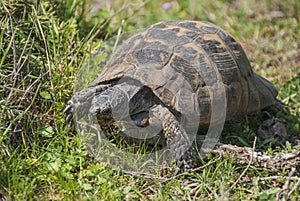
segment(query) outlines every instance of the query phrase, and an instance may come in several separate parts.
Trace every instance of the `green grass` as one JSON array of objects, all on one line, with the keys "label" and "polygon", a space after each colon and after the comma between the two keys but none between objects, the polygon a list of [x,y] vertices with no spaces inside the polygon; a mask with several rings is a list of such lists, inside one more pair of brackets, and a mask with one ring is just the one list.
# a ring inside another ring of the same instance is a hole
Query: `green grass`
[{"label": "green grass", "polygon": [[[289,180],[289,189],[284,189],[284,185],[288,180],[289,171],[285,170],[272,173],[251,166],[238,184],[234,184],[246,167],[234,163],[234,158],[221,159],[211,154],[205,162],[212,163],[197,172],[179,175],[173,179],[145,178],[123,174],[106,164],[95,162],[72,127],[66,124],[62,111],[74,90],[88,83],[78,84],[77,75],[85,64],[90,54],[111,46],[109,38],[116,36],[120,29],[131,34],[142,28],[161,20],[186,19],[211,21],[230,33],[242,44],[255,71],[273,82],[279,90],[279,97],[285,105],[285,111],[270,108],[261,113],[250,115],[232,123],[224,133],[224,140],[235,144],[252,146],[255,133],[260,123],[270,116],[277,116],[288,128],[288,142],[285,147],[272,147],[270,141],[258,141],[257,148],[272,153],[281,151],[286,152],[293,150],[300,139],[300,100],[299,96],[300,76],[300,25],[299,21],[300,3],[296,0],[253,0],[237,1],[233,0],[205,1],[198,0],[180,1],[170,1],[171,7],[164,11],[161,1],[119,1],[110,5],[101,2],[97,11],[90,12],[96,1],[72,0],[57,1],[53,0],[33,1],[3,0],[0,4],[0,176],[0,200],[159,200],[274,200],[280,191],[282,197],[286,196],[297,183],[296,179]],[[291,200],[300,199],[299,187],[289,195]],[[98,61],[110,56],[103,50],[103,56],[99,56]],[[92,75],[99,71],[99,69],[91,69]]]}]

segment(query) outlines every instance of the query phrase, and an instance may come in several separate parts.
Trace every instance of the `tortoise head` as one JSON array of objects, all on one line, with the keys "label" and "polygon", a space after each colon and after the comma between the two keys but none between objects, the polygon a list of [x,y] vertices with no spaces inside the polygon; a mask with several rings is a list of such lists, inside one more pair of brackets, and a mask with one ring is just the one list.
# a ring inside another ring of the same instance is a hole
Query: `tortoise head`
[{"label": "tortoise head", "polygon": [[125,105],[127,98],[126,94],[123,91],[116,87],[110,87],[100,93],[95,95],[93,98],[89,112],[92,116],[97,117],[98,122],[99,121],[103,121],[112,120],[113,118],[113,114],[114,114],[125,111],[121,108]]}]

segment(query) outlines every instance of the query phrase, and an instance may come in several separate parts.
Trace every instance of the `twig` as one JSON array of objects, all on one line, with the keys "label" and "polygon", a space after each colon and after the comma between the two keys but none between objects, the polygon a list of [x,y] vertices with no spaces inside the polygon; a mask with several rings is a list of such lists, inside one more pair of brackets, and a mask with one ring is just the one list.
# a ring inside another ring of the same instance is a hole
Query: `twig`
[{"label": "twig", "polygon": [[295,190],[300,188],[300,177],[298,177],[298,181],[290,191],[288,192],[287,197],[288,199],[291,195]]},{"label": "twig", "polygon": [[254,157],[254,153],[256,145],[256,141],[257,139],[255,136],[252,149],[252,154],[249,162],[247,166],[239,177],[230,187],[227,191],[228,194],[228,191],[232,189],[233,187],[237,185],[237,184],[245,174],[251,165]]},{"label": "twig", "polygon": [[0,88],[10,90],[12,91],[25,92],[25,90],[16,88],[15,87],[11,87],[3,85],[0,85]]},{"label": "twig", "polygon": [[[287,176],[269,176],[267,177],[254,177],[256,178],[260,181],[273,180],[287,179]],[[294,176],[289,178],[292,180],[299,180],[300,182],[300,177]],[[246,179],[244,180],[242,181],[244,182],[250,182],[254,179]]]},{"label": "twig", "polygon": [[235,156],[235,163],[240,164],[248,164],[250,159],[251,161],[251,165],[257,168],[265,169],[266,170],[270,172],[278,172],[278,170],[289,169],[300,166],[300,149],[299,151],[297,147],[295,147],[296,150],[290,153],[281,153],[274,155],[267,155],[261,152],[256,152],[251,149],[253,148],[245,147],[240,147],[233,145],[227,144],[223,144],[219,146],[217,150],[212,150],[209,152],[218,154],[224,157],[227,157],[234,154]]},{"label": "twig", "polygon": [[[289,189],[290,183],[291,178],[295,172],[296,169],[294,168],[292,168],[291,173],[290,171],[289,175],[286,180],[282,188],[279,192],[276,193],[276,199],[274,200],[278,201],[280,198],[283,192]],[[287,196],[283,198],[283,200],[287,200],[288,199]]]}]

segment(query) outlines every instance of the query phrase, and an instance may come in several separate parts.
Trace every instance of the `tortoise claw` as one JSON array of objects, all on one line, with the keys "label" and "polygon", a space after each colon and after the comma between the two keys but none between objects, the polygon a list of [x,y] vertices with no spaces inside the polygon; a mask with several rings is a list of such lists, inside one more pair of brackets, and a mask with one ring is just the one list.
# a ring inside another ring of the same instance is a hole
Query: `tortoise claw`
[{"label": "tortoise claw", "polygon": [[73,117],[73,103],[72,101],[68,101],[66,106],[64,110],[63,111],[64,114],[66,114],[66,119],[67,123],[70,123]]},{"label": "tortoise claw", "polygon": [[65,114],[69,113],[72,108],[73,102],[72,101],[68,101],[66,106],[63,111],[63,113],[67,113]]},{"label": "tortoise claw", "polygon": [[69,113],[66,118],[66,122],[69,123],[71,122],[73,117],[73,113]]}]

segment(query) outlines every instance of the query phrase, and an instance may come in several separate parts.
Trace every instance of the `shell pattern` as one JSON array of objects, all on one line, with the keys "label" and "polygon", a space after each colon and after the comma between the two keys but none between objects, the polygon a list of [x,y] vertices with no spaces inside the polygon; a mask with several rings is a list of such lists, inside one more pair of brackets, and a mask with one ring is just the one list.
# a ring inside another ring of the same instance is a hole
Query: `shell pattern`
[{"label": "shell pattern", "polygon": [[[102,84],[112,83],[124,77],[137,80],[146,86],[150,88],[153,92],[161,101],[174,110],[180,112],[188,109],[192,112],[198,110],[200,113],[200,124],[209,124],[211,117],[211,105],[213,98],[218,98],[217,95],[211,96],[211,87],[222,86],[225,91],[227,104],[226,118],[230,119],[237,116],[257,111],[274,103],[277,92],[275,88],[270,82],[254,73],[251,68],[248,60],[240,44],[230,35],[215,25],[208,22],[179,20],[177,21],[160,22],[145,29],[128,39],[115,53],[99,76],[91,83],[91,86]],[[188,96],[189,102],[188,108],[182,105],[178,97],[183,97],[184,93]]]}]

